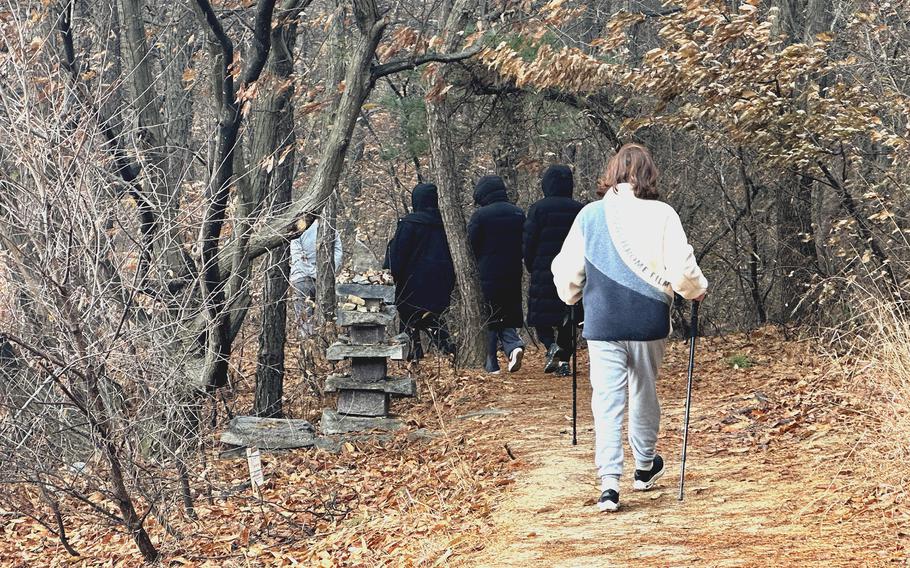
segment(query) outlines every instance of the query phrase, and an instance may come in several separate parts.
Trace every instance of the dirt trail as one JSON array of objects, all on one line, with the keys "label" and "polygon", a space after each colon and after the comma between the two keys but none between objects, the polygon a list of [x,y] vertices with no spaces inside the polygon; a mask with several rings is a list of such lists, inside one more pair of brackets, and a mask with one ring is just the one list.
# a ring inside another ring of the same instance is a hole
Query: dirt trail
[{"label": "dirt trail", "polygon": [[[760,342],[745,339],[701,341],[694,402],[685,502],[676,501],[685,380],[686,344],[672,344],[659,386],[664,412],[658,451],[666,458],[667,471],[656,489],[644,493],[631,491],[630,475],[623,477],[620,513],[599,513],[593,503],[600,492],[593,465],[593,434],[586,360],[580,356],[578,446],[569,445],[571,380],[540,374],[540,356],[529,357],[524,372],[504,378],[506,394],[488,403],[510,412],[507,416],[489,419],[491,428],[499,428],[512,453],[526,465],[496,514],[492,534],[483,550],[457,562],[463,566],[579,567],[590,566],[769,566],[812,565],[845,566],[892,564],[900,557],[882,524],[854,514],[840,505],[850,499],[841,489],[845,477],[839,475],[860,435],[827,408],[831,407],[824,374],[805,346],[789,345],[763,354]],[[726,359],[734,354],[744,354],[757,365],[747,370],[733,370]],[[626,449],[627,471],[631,453]]]}]

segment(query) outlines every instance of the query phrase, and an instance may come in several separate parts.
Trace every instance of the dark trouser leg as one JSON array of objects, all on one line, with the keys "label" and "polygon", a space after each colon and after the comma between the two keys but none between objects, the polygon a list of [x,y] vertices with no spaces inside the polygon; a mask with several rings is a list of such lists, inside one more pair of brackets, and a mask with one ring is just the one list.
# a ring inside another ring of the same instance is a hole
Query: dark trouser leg
[{"label": "dark trouser leg", "polygon": [[499,332],[499,336],[502,343],[503,350],[507,356],[511,354],[511,352],[518,348],[523,348],[524,344],[516,328],[504,328]]},{"label": "dark trouser leg", "polygon": [[558,333],[557,335],[556,342],[560,350],[557,358],[561,361],[569,362],[572,354],[573,342],[572,333],[573,335],[573,325],[568,322],[567,322],[557,328]]},{"label": "dark trouser leg", "polygon": [[449,332],[445,323],[439,314],[433,314],[428,317],[429,323],[428,332],[432,342],[438,352],[448,355],[454,354],[455,348],[452,342]]},{"label": "dark trouser leg", "polygon": [[498,359],[498,349],[500,338],[500,331],[489,329],[486,331],[487,335],[487,355],[485,365],[485,370],[488,372],[500,371]]},{"label": "dark trouser leg", "polygon": [[538,339],[543,343],[544,347],[548,350],[553,343],[557,341],[554,333],[554,329],[550,326],[540,326],[535,328],[537,335]]},{"label": "dark trouser leg", "polygon": [[423,351],[420,336],[420,330],[415,327],[411,321],[407,322],[401,321],[401,330],[408,335],[409,341],[409,348],[407,357],[407,361],[423,359]]}]

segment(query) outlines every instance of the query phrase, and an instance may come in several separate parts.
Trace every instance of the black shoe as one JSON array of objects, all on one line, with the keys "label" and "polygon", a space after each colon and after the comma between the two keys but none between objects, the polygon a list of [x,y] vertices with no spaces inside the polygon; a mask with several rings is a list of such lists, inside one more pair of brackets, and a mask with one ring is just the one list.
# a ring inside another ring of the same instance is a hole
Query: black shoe
[{"label": "black shoe", "polygon": [[548,350],[546,362],[544,369],[544,373],[552,373],[556,371],[560,362],[559,357],[562,353],[560,347],[555,343],[553,343]]},{"label": "black shoe", "polygon": [[636,469],[634,475],[634,480],[633,489],[639,491],[646,491],[652,489],[657,481],[664,474],[664,463],[661,455],[655,455],[651,469],[646,471]]},{"label": "black shoe", "polygon": [[555,376],[562,377],[567,377],[572,375],[570,366],[568,362],[559,362],[557,368],[555,372]]},{"label": "black shoe", "polygon": [[619,509],[619,496],[618,492],[612,489],[608,489],[603,492],[597,504],[598,509],[601,511],[615,511]]}]

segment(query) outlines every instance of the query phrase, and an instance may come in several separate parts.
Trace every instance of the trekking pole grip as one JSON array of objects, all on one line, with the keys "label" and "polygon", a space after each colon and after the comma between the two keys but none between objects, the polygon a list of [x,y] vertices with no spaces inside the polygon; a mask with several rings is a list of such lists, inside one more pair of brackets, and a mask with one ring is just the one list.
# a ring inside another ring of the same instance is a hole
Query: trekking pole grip
[{"label": "trekking pole grip", "polygon": [[698,318],[700,302],[697,300],[693,300],[691,310],[690,333],[690,337],[694,338],[698,336]]}]

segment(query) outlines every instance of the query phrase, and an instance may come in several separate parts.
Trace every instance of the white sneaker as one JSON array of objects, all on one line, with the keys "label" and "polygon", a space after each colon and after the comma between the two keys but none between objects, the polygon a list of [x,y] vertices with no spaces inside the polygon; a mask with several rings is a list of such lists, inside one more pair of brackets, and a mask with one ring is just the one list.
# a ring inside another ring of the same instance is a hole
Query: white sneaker
[{"label": "white sneaker", "polygon": [[523,356],[523,348],[516,348],[510,353],[509,357],[509,361],[508,370],[510,373],[520,370]]}]

